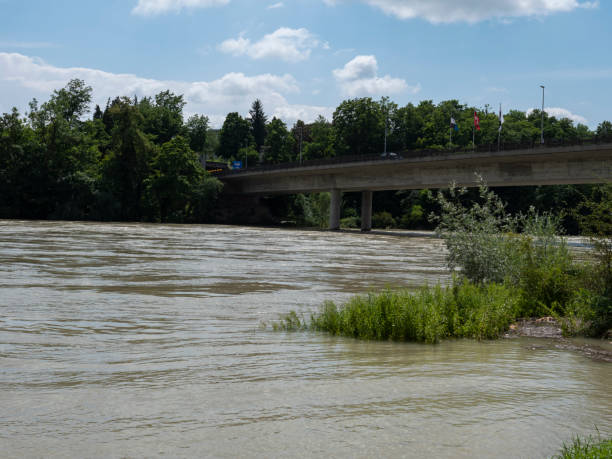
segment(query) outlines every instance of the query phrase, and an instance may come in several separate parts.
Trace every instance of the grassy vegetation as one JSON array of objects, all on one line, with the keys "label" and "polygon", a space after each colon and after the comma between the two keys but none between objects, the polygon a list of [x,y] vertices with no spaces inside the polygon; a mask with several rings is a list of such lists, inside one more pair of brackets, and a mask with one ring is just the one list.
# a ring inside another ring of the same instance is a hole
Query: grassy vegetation
[{"label": "grassy vegetation", "polygon": [[609,241],[610,221],[612,192],[606,187],[608,193],[597,221],[600,229],[602,220],[607,225],[594,241],[594,262],[581,264],[575,260],[559,230],[559,218],[548,214],[509,215],[500,199],[483,184],[480,188],[480,201],[466,209],[460,198],[466,191],[452,187],[446,194],[440,193],[438,199],[442,212],[438,219],[437,233],[445,241],[448,251],[447,262],[450,269],[459,271],[451,287],[424,287],[415,292],[405,291],[387,291],[354,297],[344,304],[327,303],[307,320],[292,312],[273,325],[276,330],[313,330],[362,339],[408,341],[435,343],[445,338],[460,337],[479,339],[497,339],[517,318],[553,316],[561,320],[565,333],[600,336],[612,327],[612,247]]},{"label": "grassy vegetation", "polygon": [[597,438],[590,436],[586,438],[575,437],[571,444],[567,445],[564,444],[562,449],[559,454],[553,457],[553,459],[607,459],[612,458],[612,438],[604,440]]},{"label": "grassy vegetation", "polygon": [[435,343],[445,338],[456,337],[465,337],[479,339],[489,339],[496,338],[507,329],[516,316],[517,301],[511,290],[502,285],[494,284],[480,286],[469,282],[462,282],[450,287],[421,288],[417,292],[405,291],[385,291],[381,293],[353,297],[345,304],[338,306],[330,301],[326,302],[318,313],[312,314],[308,321],[300,317],[294,312],[287,314],[274,324],[274,329],[288,331],[305,330],[322,331],[337,335],[362,339],[408,341]]}]

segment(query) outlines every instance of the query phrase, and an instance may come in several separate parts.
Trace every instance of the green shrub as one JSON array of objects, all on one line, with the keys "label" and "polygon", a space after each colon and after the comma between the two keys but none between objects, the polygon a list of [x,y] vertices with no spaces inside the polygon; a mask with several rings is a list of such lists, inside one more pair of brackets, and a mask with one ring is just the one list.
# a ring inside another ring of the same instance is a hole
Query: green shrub
[{"label": "green shrub", "polygon": [[441,216],[430,216],[432,221],[437,222],[436,234],[444,240],[448,250],[447,265],[452,271],[460,267],[462,275],[475,282],[503,282],[515,269],[516,261],[515,257],[517,241],[511,234],[516,232],[517,220],[506,213],[505,205],[497,195],[489,190],[482,181],[479,188],[480,203],[476,203],[470,208],[466,208],[460,200],[467,193],[467,189],[451,186],[446,197],[442,192],[438,192],[437,201],[441,208]]},{"label": "green shrub", "polygon": [[376,213],[372,216],[372,226],[375,228],[393,228],[397,226],[396,222],[392,215],[388,212],[384,211]]},{"label": "green shrub", "polygon": [[417,227],[422,225],[425,223],[426,217],[425,212],[423,208],[420,204],[415,204],[410,207],[409,211],[402,216],[400,222],[400,227],[408,229]]},{"label": "green shrub", "polygon": [[[569,304],[580,286],[580,269],[571,256],[564,238],[560,236],[560,218],[549,214],[538,214],[532,208],[528,214],[513,216],[506,213],[505,204],[481,182],[479,190],[480,202],[466,209],[460,199],[467,190],[451,187],[447,197],[442,193],[438,193],[438,201],[442,209],[442,215],[437,217],[438,225],[436,231],[445,241],[448,251],[447,262],[450,269],[459,268],[462,276],[476,283],[507,283],[516,289],[519,299],[518,304],[519,314],[523,316],[564,315]],[[521,228],[523,233],[516,233]]]},{"label": "green shrub", "polygon": [[517,308],[516,297],[509,288],[502,285],[494,284],[483,286],[467,282],[463,282],[450,287],[422,288],[415,292],[403,290],[399,291],[385,291],[379,294],[371,294],[364,296],[355,296],[339,307],[332,302],[326,302],[318,313],[312,315],[308,329],[361,339],[376,340],[411,341],[433,343],[449,337],[464,337],[478,339],[490,339],[499,337],[516,317]]},{"label": "green shrub", "polygon": [[355,216],[351,216],[353,217],[346,217],[340,220],[340,226],[343,228],[359,228],[361,224],[360,218]]}]

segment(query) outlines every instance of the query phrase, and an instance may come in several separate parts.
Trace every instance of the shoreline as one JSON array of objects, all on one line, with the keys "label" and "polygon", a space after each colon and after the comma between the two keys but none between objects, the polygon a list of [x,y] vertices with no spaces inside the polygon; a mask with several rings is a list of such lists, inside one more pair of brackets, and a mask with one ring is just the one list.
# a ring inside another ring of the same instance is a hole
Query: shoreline
[{"label": "shoreline", "polygon": [[580,344],[573,341],[585,337],[577,336],[572,338],[568,338],[563,336],[561,324],[555,319],[551,317],[544,317],[542,318],[520,319],[510,325],[509,330],[500,337],[503,339],[512,339],[524,337],[542,339],[542,341],[548,340],[548,345],[545,344],[528,346],[527,349],[531,350],[546,349],[552,347],[563,350],[577,352],[590,359],[603,362],[612,363],[612,335],[601,340],[610,344],[611,348],[607,349],[601,346],[588,343],[584,344]]}]

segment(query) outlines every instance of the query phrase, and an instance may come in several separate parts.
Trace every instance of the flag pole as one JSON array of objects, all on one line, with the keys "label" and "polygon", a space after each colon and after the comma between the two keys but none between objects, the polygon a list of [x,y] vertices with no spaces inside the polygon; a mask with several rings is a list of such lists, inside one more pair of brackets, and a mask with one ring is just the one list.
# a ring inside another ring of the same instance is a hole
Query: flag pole
[{"label": "flag pole", "polygon": [[500,110],[499,112],[500,116],[499,121],[500,123],[498,131],[498,151],[500,151],[500,143],[501,139],[502,123],[501,119],[502,113],[502,107],[500,102]]}]

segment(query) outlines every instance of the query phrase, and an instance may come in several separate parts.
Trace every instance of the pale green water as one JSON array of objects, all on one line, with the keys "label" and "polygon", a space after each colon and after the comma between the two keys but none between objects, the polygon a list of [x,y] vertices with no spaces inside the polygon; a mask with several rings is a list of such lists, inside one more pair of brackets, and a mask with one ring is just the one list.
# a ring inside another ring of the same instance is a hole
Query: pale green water
[{"label": "pale green water", "polygon": [[480,343],[471,341],[446,342],[436,346],[408,344],[363,342],[307,333],[290,334],[259,330],[259,323],[291,310],[311,312],[325,299],[343,299],[351,293],[387,286],[413,286],[447,280],[440,241],[429,239],[211,226],[98,224],[0,221],[0,457],[189,457],[200,456],[225,457],[543,457],[552,454],[575,432],[591,432],[596,424],[603,434],[612,435],[612,366],[549,345],[530,351],[531,341],[522,339]]}]

